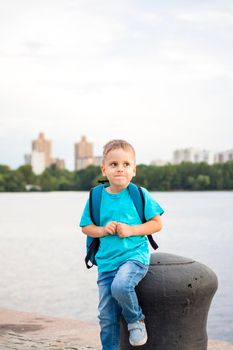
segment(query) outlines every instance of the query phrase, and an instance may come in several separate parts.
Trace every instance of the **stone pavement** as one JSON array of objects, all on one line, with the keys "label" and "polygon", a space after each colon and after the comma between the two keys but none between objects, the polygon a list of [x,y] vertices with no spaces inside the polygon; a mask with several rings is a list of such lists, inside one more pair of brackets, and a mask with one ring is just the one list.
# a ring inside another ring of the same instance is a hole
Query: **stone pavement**
[{"label": "stone pavement", "polygon": [[[52,317],[41,315],[4,309],[0,309],[0,350],[100,350],[98,325],[75,320]],[[209,343],[208,350],[233,350],[233,343],[229,343],[215,340],[210,340]]]},{"label": "stone pavement", "polygon": [[75,320],[59,318],[57,317],[48,317],[48,316],[16,311],[14,310],[0,309],[0,350],[50,350],[100,350],[99,342],[98,325]]}]

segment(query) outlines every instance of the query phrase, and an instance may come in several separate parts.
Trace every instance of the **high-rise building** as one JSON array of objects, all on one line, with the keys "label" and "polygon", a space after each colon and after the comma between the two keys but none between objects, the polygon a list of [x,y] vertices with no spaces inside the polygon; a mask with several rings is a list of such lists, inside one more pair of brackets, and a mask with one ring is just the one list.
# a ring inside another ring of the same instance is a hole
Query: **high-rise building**
[{"label": "high-rise building", "polygon": [[230,150],[229,150],[221,152],[215,154],[215,162],[218,163],[224,163],[228,161],[232,161],[233,159],[233,149],[232,149]]},{"label": "high-rise building", "polygon": [[46,167],[45,164],[45,153],[43,152],[41,152],[34,150],[31,153],[31,163],[32,169],[34,173],[34,174],[39,175],[44,171]]},{"label": "high-rise building", "polygon": [[75,144],[75,170],[79,170],[85,168],[89,165],[92,165],[93,163],[93,144],[87,141],[87,140],[86,136],[82,136],[80,142],[76,143]]},{"label": "high-rise building", "polygon": [[62,159],[57,158],[55,159],[52,158],[52,141],[50,140],[45,139],[44,133],[39,133],[39,135],[37,139],[32,141],[32,147],[31,154],[26,154],[25,157],[25,164],[31,164],[33,172],[37,175],[41,174],[48,167],[54,164],[57,168],[61,169],[65,169],[65,161]]},{"label": "high-rise building", "polygon": [[32,151],[34,151],[45,154],[44,155],[45,163],[45,168],[51,165],[52,161],[52,144],[51,140],[46,140],[44,135],[45,134],[41,132],[38,137],[37,139],[32,141]]},{"label": "high-rise building", "polygon": [[179,149],[174,151],[173,154],[173,163],[175,164],[179,164],[182,162],[191,162],[196,163],[201,162],[205,162],[209,164],[213,164],[214,162],[214,153],[211,151],[204,150],[193,148],[187,148],[185,149]]},{"label": "high-rise building", "polygon": [[57,158],[52,160],[52,164],[56,166],[58,169],[63,170],[65,169],[65,161],[62,159]]}]

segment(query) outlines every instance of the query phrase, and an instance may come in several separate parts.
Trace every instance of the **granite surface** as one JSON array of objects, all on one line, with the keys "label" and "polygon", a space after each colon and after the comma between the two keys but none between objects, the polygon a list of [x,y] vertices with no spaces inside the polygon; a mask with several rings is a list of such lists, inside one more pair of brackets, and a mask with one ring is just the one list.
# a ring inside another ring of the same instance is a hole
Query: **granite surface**
[{"label": "granite surface", "polygon": [[[99,341],[99,332],[98,325],[71,319],[66,319],[55,317],[51,317],[36,314],[5,309],[0,309],[0,350],[63,350],[100,350],[101,348]],[[209,340],[208,346],[208,350],[233,350],[233,343],[216,340]]]}]

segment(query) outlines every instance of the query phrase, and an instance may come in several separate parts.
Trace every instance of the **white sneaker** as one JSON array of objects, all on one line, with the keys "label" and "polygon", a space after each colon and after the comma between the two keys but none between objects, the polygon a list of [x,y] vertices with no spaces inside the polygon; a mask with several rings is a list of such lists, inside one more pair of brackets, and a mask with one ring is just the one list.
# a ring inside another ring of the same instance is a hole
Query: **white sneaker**
[{"label": "white sneaker", "polygon": [[129,341],[132,346],[139,346],[143,345],[147,342],[148,336],[147,338],[147,333],[144,321],[136,321],[136,322],[128,324],[128,329],[130,334],[129,337]]}]

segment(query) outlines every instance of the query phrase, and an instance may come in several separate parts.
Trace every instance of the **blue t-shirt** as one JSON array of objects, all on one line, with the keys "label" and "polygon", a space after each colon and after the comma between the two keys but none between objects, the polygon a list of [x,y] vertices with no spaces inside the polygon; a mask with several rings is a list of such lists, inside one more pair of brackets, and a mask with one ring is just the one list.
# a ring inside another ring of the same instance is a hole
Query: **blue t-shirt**
[{"label": "blue t-shirt", "polygon": [[[135,260],[147,265],[149,264],[150,255],[147,236],[133,236],[121,238],[116,234],[114,235],[109,235],[100,238],[100,245],[95,257],[98,267],[98,271],[101,272],[112,271],[116,269],[123,263],[129,260]],[[127,188],[116,194],[110,194],[104,189],[102,192],[102,197],[100,211],[100,226],[106,226],[107,222],[114,221],[124,223],[128,225],[138,225],[142,223],[140,218],[134,205]],[[161,207],[148,191],[144,188],[142,188],[145,200],[145,217],[147,221],[158,215],[162,215],[164,211]],[[81,218],[80,225],[81,227],[93,224],[90,216],[89,203],[89,199],[88,199]]]}]

